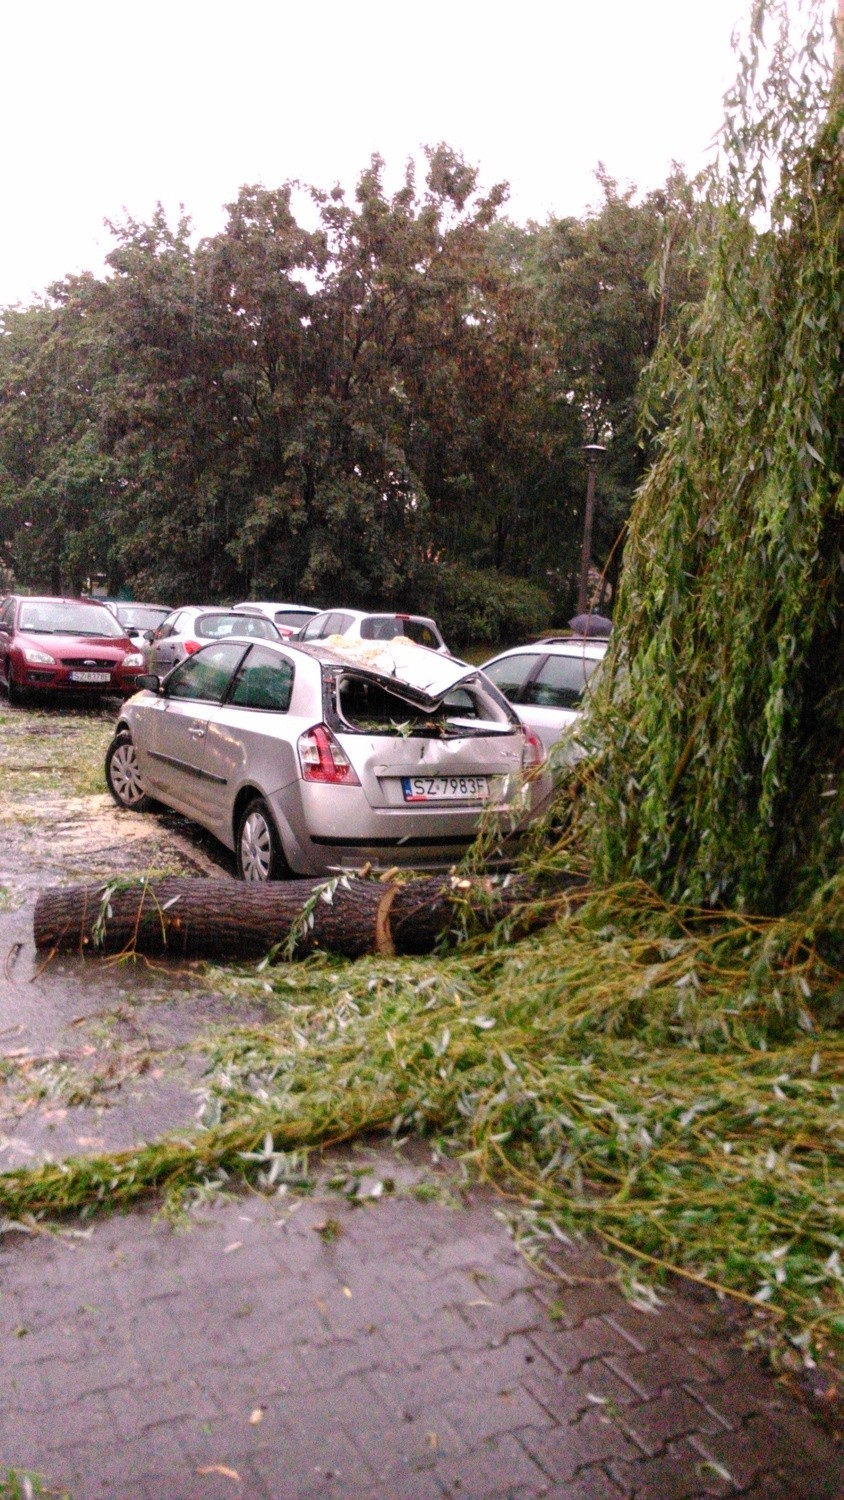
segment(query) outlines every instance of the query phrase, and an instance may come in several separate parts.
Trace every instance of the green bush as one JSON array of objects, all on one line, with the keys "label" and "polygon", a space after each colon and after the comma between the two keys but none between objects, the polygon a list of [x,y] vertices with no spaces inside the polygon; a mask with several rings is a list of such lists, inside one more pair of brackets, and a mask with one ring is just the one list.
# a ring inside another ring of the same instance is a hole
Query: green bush
[{"label": "green bush", "polygon": [[513,644],[541,633],[551,619],[551,601],[545,590],[530,582],[500,574],[492,570],[478,570],[459,565],[434,564],[426,568],[417,585],[419,611],[435,616],[448,644],[456,648],[480,642]]}]

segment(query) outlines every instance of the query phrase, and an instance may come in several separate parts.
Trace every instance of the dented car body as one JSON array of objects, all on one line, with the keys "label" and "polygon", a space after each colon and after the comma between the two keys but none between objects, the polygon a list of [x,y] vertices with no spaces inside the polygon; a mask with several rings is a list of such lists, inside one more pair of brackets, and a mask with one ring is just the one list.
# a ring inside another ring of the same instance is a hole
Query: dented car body
[{"label": "dented car body", "polygon": [[520,723],[506,700],[478,669],[402,639],[381,643],[352,643],[336,638],[311,645],[227,640],[207,646],[174,669],[163,681],[147,676],[142,690],[124,706],[106,761],[107,784],[120,805],[142,811],[157,800],[200,823],[237,854],[239,874],[249,881],[291,875],[318,876],[339,868],[446,868],[461,858],[476,836],[485,813],[507,834],[517,834],[546,802],[551,789],[538,739]]}]

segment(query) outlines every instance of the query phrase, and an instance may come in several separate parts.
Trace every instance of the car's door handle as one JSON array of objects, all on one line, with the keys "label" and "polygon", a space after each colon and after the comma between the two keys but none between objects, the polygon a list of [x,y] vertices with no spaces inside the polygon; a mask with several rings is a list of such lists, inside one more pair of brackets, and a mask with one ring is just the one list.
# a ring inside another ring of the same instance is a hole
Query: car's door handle
[{"label": "car's door handle", "polygon": [[205,725],[194,725],[187,731],[190,737],[197,740],[202,738],[205,733]]}]

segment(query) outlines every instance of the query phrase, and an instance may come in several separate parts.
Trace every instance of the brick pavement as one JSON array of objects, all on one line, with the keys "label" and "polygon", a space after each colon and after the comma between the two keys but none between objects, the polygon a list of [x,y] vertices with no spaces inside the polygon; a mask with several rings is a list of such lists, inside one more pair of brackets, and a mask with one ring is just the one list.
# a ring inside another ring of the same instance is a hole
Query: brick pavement
[{"label": "brick pavement", "polygon": [[301,1199],[246,1196],[218,1201],[191,1214],[188,1228],[175,1228],[148,1209],[94,1222],[87,1238],[9,1233],[0,1239],[0,1466],[39,1472],[50,1487],[82,1500],[532,1500],[667,1500],[743,1496],[747,1500],[838,1500],[844,1493],[844,1454],[736,1341],[723,1308],[674,1292],[656,1313],[641,1312],[622,1299],[612,1266],[588,1246],[554,1247],[553,1275],[539,1275],[519,1255],[490,1195],[474,1190],[459,1207],[419,1200],[406,1190],[356,1206],[328,1192]]}]

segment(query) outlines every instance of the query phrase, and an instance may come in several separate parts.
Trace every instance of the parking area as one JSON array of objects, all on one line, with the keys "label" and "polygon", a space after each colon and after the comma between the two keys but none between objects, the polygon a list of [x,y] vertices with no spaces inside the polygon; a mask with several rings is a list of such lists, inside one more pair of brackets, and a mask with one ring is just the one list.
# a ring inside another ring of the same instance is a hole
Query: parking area
[{"label": "parking area", "polygon": [[[839,1500],[844,1493],[842,1449],[744,1345],[757,1323],[730,1303],[674,1286],[656,1300],[625,1297],[619,1268],[588,1242],[543,1243],[533,1263],[519,1250],[517,1205],[472,1182],[430,1145],[374,1142],[311,1158],[299,1180],[266,1197],[209,1186],[173,1217],[154,1204],[128,1214],[0,1227],[0,1469],[37,1472],[51,1492],[83,1500],[309,1500],[313,1495],[348,1500],[691,1500]],[[219,1025],[261,1019],[225,994],[201,965],[37,957],[30,936],[35,895],[47,885],[153,871],[229,880],[233,871],[213,842],[171,815],[142,817],[116,809],[102,787],[102,756],[111,732],[113,708],[12,707],[0,698],[0,1101],[0,1170],[116,1150],[194,1129],[201,1081],[197,1041]]]}]

